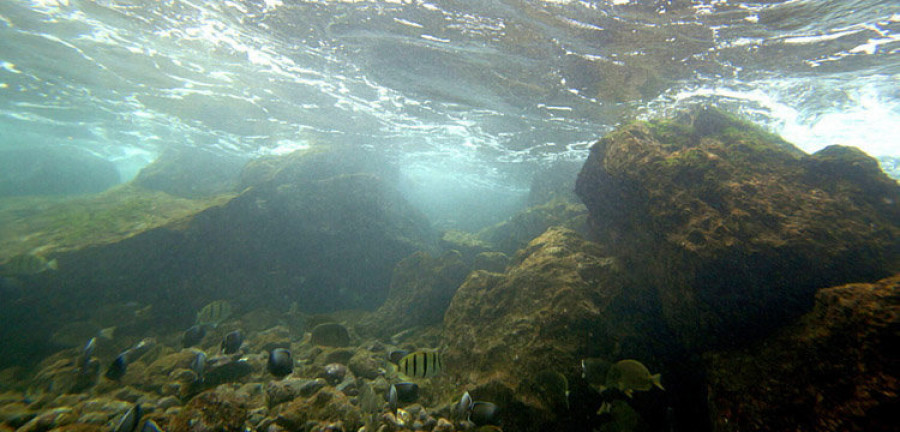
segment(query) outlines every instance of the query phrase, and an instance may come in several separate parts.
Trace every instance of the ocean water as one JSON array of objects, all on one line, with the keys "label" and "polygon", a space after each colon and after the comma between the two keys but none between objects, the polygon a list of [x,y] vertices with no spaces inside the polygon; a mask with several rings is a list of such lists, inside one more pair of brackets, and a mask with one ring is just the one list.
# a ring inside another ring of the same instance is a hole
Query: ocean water
[{"label": "ocean water", "polygon": [[[669,116],[698,105],[714,105],[754,121],[810,153],[833,144],[852,145],[879,159],[887,173],[900,179],[900,2],[867,0],[208,0],[1,0],[0,5],[0,237],[2,265],[27,270],[0,276],[0,430],[15,430],[46,409],[69,404],[85,411],[79,419],[110,431],[138,399],[160,420],[175,420],[163,405],[179,408],[201,391],[236,381],[258,389],[275,381],[263,350],[292,348],[299,378],[325,377],[333,387],[348,373],[329,360],[358,350],[388,369],[387,357],[405,349],[430,349],[447,342],[431,328],[401,320],[376,342],[354,329],[373,325],[369,314],[396,284],[432,290],[439,299],[408,315],[438,317],[427,325],[440,324],[447,303],[474,266],[451,253],[439,256],[439,238],[447,228],[475,232],[525,208],[535,174],[556,166],[569,181],[599,138],[627,121]],[[369,177],[339,176],[310,188],[314,199],[347,192],[317,209],[297,190],[283,203],[268,199],[279,190],[243,194],[228,211],[203,213],[188,230],[148,229],[223,202],[167,198],[128,188],[59,204],[58,195],[96,192],[134,179],[163,154],[219,154],[223,163],[200,174],[227,171],[252,159],[330,144],[349,166],[387,164],[401,195],[385,195]],[[665,359],[642,357],[666,385],[638,395],[637,407],[652,425],[622,430],[711,430],[707,380],[693,351]],[[597,424],[600,391],[578,378],[584,364],[569,363],[542,385],[556,392],[555,409],[572,409],[572,424]],[[378,412],[388,392],[387,371],[357,371],[358,407]],[[492,233],[507,256],[536,235],[527,216]],[[463,392],[456,375],[432,387],[422,385],[430,415]],[[254,427],[278,430],[259,391],[242,399],[263,414],[253,416]],[[483,245],[457,231],[449,243],[474,256]],[[223,357],[220,342],[227,334],[237,339],[240,360]],[[340,341],[317,344],[312,334],[321,323]],[[506,255],[482,255],[484,267],[503,271]],[[561,204],[547,211],[572,217],[584,208]],[[590,347],[599,355],[620,355],[617,347]],[[148,366],[158,361],[172,367],[164,373]],[[127,371],[118,358],[138,364]],[[350,323],[351,333],[331,321]]]},{"label": "ocean water", "polygon": [[900,4],[873,0],[709,1],[669,0],[545,1],[297,0],[219,1],[181,0],[154,1],[8,0],[0,5],[0,149],[79,147],[114,163],[122,181],[129,180],[168,147],[187,146],[249,156],[280,154],[321,142],[362,146],[380,151],[401,165],[411,196],[424,200],[438,185],[478,196],[480,190],[514,198],[525,193],[534,168],[549,161],[583,159],[591,143],[624,120],[663,115],[696,103],[714,103],[752,118],[810,152],[834,143],[858,146],[873,156],[900,156],[900,137],[894,132],[900,121]]}]

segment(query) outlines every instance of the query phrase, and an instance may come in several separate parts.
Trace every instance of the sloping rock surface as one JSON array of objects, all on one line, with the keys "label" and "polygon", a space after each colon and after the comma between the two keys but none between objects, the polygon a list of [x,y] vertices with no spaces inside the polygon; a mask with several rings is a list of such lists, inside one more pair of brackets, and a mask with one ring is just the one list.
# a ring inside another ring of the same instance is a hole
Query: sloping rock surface
[{"label": "sloping rock surface", "polygon": [[[274,176],[266,177],[229,201],[186,218],[113,243],[82,248],[58,254],[59,270],[29,277],[29,289],[15,299],[15,309],[3,312],[3,324],[10,335],[27,331],[39,335],[58,327],[63,323],[88,319],[103,305],[133,302],[152,306],[152,316],[159,318],[152,324],[171,329],[190,325],[197,310],[214,299],[227,299],[236,307],[235,313],[243,313],[242,304],[284,311],[295,302],[298,311],[321,313],[342,309],[373,309],[386,299],[393,269],[398,261],[419,250],[433,250],[437,240],[427,220],[407,203],[393,187],[378,176],[363,172],[339,172],[336,168],[319,177],[285,162]],[[286,161],[305,165],[303,154],[293,154]],[[115,322],[102,325],[124,327],[126,323]],[[291,171],[304,174],[286,175]]]}]

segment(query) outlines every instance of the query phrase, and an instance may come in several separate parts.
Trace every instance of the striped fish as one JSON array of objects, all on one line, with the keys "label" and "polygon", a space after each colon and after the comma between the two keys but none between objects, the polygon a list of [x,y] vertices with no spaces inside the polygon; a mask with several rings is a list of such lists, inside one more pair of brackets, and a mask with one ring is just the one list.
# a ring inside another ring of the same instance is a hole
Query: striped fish
[{"label": "striped fish", "polygon": [[216,326],[222,322],[230,316],[232,312],[232,308],[229,302],[222,300],[218,300],[208,304],[198,311],[196,319],[196,323],[202,325],[209,325]]},{"label": "striped fish", "polygon": [[7,276],[24,276],[38,274],[50,270],[58,270],[58,265],[56,259],[49,261],[39,255],[29,254],[21,254],[12,257],[0,266],[0,275]]},{"label": "striped fish", "polygon": [[439,374],[442,369],[442,362],[439,353],[435,348],[430,350],[418,350],[407,355],[400,360],[398,364],[400,372],[404,375],[411,378],[430,378]]}]

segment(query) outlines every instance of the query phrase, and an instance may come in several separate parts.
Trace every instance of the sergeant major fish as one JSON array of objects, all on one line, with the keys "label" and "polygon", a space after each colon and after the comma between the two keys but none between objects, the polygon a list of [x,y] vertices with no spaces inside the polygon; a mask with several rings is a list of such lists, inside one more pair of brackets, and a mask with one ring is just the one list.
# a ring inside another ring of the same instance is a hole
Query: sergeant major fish
[{"label": "sergeant major fish", "polygon": [[400,360],[398,366],[398,370],[404,375],[411,378],[430,378],[439,374],[442,369],[442,363],[441,358],[437,350],[433,349],[427,350],[418,350],[407,355]]}]

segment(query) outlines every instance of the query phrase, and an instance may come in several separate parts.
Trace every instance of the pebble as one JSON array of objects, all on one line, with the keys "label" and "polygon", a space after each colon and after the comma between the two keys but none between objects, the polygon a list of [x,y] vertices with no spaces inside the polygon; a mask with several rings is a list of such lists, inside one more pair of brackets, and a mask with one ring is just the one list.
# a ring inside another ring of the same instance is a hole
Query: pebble
[{"label": "pebble", "polygon": [[78,420],[78,414],[72,407],[61,407],[48,410],[35,417],[17,430],[17,432],[37,432],[44,431],[71,424]]},{"label": "pebble", "polygon": [[181,401],[177,398],[172,396],[167,396],[160,399],[157,404],[157,408],[162,411],[166,411],[172,407],[176,407],[181,405]]},{"label": "pebble", "polygon": [[432,430],[432,432],[453,432],[454,430],[453,424],[448,420],[444,418],[438,419],[436,424]]}]

